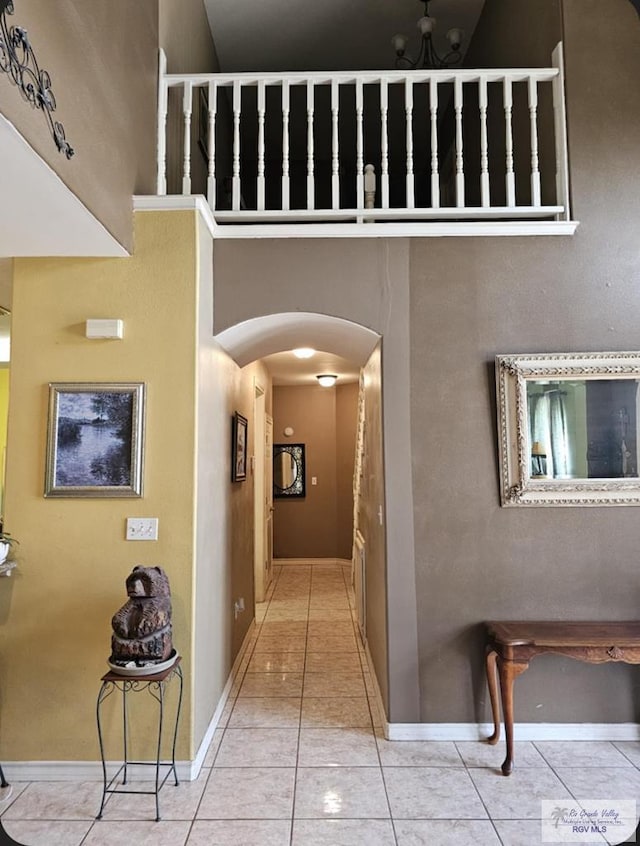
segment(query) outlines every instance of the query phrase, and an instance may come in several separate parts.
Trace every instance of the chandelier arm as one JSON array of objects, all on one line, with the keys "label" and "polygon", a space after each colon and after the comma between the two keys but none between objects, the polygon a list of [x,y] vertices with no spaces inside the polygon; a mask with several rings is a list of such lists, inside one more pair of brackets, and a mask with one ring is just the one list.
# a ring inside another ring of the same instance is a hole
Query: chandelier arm
[{"label": "chandelier arm", "polygon": [[417,66],[417,62],[413,61],[406,55],[396,56],[395,63],[395,68],[398,70],[406,70],[410,69],[415,70]]},{"label": "chandelier arm", "polygon": [[450,50],[444,57],[442,61],[446,64],[447,67],[452,66],[459,64],[462,59],[462,53],[458,50]]}]

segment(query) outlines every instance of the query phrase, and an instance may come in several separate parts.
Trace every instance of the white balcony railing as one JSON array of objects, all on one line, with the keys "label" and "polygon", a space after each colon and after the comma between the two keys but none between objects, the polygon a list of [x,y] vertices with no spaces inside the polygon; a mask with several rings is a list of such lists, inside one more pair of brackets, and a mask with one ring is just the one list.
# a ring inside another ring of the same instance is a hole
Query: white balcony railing
[{"label": "white balcony railing", "polygon": [[570,222],[562,48],[558,44],[549,68],[392,72],[253,74],[167,74],[160,58],[157,194],[204,194],[217,223],[366,222],[502,221],[527,220]]}]

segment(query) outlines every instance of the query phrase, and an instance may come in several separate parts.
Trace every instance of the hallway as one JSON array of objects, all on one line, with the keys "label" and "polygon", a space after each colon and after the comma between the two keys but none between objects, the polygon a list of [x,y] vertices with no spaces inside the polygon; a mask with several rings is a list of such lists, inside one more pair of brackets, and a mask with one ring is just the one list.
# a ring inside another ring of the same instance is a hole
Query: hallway
[{"label": "hallway", "polygon": [[166,786],[160,794],[161,822],[156,823],[152,796],[117,796],[109,798],[102,821],[95,821],[101,793],[101,783],[13,783],[13,791],[1,818],[6,831],[20,843],[30,846],[195,846],[483,846],[530,846],[541,842],[541,798],[560,803],[582,796],[640,796],[640,743],[576,742],[518,743],[516,773],[507,780],[497,771],[505,750],[477,742],[385,742],[365,659],[355,634],[348,566],[317,564],[276,566],[266,602],[259,607],[257,625],[198,781]]}]

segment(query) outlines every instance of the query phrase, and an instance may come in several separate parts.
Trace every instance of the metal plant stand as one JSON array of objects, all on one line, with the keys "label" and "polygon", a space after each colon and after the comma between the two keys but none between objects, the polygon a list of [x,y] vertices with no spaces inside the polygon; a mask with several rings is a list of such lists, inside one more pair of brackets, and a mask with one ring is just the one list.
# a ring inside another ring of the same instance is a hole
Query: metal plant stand
[{"label": "metal plant stand", "polygon": [[[101,819],[108,794],[117,793],[148,795],[155,795],[156,821],[160,821],[159,798],[159,791],[173,772],[176,787],[178,780],[175,762],[175,754],[178,726],[182,701],[183,687],[183,677],[180,665],[181,659],[178,655],[171,666],[159,673],[145,676],[124,676],[111,671],[101,678],[102,684],[97,698],[96,715],[104,784],[102,800],[97,819]],[[139,761],[129,760],[128,738],[127,703],[128,694],[146,691],[159,703],[156,757],[155,761]],[[123,762],[110,780],[108,781],[101,721],[101,704],[115,691],[120,691],[122,695],[123,731]],[[164,701],[165,687],[175,676],[179,681],[179,693],[171,746],[171,761],[161,761],[161,753],[164,719]],[[153,767],[155,771],[154,789],[150,790],[123,789],[127,784],[129,766],[144,766]],[[122,773],[122,785],[114,786]],[[166,772],[161,776],[161,772],[164,768]]]}]

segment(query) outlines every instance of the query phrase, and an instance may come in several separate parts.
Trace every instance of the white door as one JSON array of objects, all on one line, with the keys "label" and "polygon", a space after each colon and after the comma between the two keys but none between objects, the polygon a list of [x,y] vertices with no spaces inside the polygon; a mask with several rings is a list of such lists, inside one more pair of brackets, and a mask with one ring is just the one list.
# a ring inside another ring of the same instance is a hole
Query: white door
[{"label": "white door", "polygon": [[273,547],[273,430],[273,421],[271,417],[265,415],[265,424],[264,433],[265,437],[264,460],[264,496],[265,506],[264,511],[265,515],[264,526],[264,542],[263,547],[265,555],[265,591],[271,583],[272,575]]},{"label": "white door", "polygon": [[268,516],[265,510],[265,487],[266,483],[265,474],[265,397],[264,390],[256,383],[254,399],[254,505],[254,581],[255,603],[263,602],[268,586],[265,571],[265,532],[264,527]]}]

